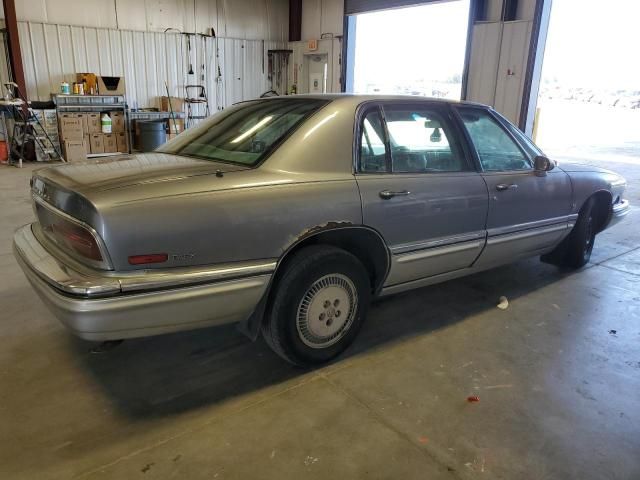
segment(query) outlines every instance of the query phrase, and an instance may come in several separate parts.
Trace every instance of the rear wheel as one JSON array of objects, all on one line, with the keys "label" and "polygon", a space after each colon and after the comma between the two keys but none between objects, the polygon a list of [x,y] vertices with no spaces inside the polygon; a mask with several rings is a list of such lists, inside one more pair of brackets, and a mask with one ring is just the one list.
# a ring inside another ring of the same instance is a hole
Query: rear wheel
[{"label": "rear wheel", "polygon": [[303,366],[326,362],[340,353],[353,341],[366,315],[370,298],[371,288],[367,271],[356,257],[347,252],[333,246],[317,245],[305,248],[295,253],[278,282],[263,327],[263,336],[272,349],[282,357],[292,363]]}]

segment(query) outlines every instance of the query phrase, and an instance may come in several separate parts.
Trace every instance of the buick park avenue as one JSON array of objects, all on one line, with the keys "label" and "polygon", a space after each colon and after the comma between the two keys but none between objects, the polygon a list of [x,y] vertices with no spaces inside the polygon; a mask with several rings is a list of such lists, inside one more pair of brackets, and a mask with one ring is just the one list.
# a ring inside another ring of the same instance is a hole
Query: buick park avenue
[{"label": "buick park avenue", "polygon": [[426,286],[532,256],[560,265],[579,269],[589,261],[597,234],[625,216],[630,208],[624,197],[625,180],[613,172],[586,165],[557,164],[497,112],[483,105],[408,97],[324,95],[276,97],[239,103],[205,120],[151,153],[50,167],[34,172],[31,189],[37,221],[16,231],[14,253],[30,283],[50,310],[76,335],[94,341],[126,339],[236,322],[253,340],[261,333],[275,352],[300,366],[324,362],[341,353],[353,340],[365,320],[370,299]]}]

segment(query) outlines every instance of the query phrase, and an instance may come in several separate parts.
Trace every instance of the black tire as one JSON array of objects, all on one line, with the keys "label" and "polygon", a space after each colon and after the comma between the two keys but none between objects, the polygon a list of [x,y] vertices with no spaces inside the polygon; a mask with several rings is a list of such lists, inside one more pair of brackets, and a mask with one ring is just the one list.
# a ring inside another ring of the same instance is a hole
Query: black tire
[{"label": "black tire", "polygon": [[[326,362],[343,352],[354,340],[367,314],[371,295],[371,287],[367,271],[356,257],[341,249],[326,245],[314,245],[302,249],[294,254],[275,286],[262,328],[263,336],[270,347],[284,359],[299,366],[309,366]],[[317,335],[314,329],[323,331],[327,336]],[[315,311],[315,324],[309,320]],[[342,313],[341,306],[349,311]],[[329,333],[334,329],[339,329],[334,333]]]},{"label": "black tire", "polygon": [[583,206],[577,219],[576,223],[570,233],[554,251],[542,257],[543,261],[547,261],[558,265],[576,269],[584,266],[589,262],[592,252],[595,240],[597,221],[596,215],[595,200],[591,197]]}]

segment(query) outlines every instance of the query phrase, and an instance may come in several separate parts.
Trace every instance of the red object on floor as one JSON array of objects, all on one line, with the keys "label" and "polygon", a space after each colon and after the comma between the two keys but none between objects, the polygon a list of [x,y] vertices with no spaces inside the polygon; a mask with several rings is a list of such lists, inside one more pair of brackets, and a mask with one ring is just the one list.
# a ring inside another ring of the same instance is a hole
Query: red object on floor
[{"label": "red object on floor", "polygon": [[474,402],[479,402],[480,400],[479,396],[475,395],[473,396],[471,396],[467,397],[467,401],[471,403]]}]

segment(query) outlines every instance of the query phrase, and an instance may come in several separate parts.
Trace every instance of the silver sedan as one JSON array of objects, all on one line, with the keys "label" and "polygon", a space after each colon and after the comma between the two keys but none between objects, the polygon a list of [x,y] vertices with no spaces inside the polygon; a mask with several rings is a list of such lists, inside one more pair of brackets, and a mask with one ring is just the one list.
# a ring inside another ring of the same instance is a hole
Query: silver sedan
[{"label": "silver sedan", "polygon": [[596,235],[629,212],[624,179],[612,172],[590,166],[560,165],[546,157],[525,135],[492,109],[482,105],[406,97],[336,95],[279,97],[240,103],[214,116],[151,153],[116,159],[62,165],[36,171],[31,182],[37,222],[17,230],[14,241],[15,255],[36,292],[59,319],[75,334],[89,340],[117,340],[236,322],[254,340],[260,332],[278,354],[297,365],[324,362],[339,354],[352,342],[365,318],[370,299],[434,284],[534,255],[555,264],[578,268],[588,263]]}]

